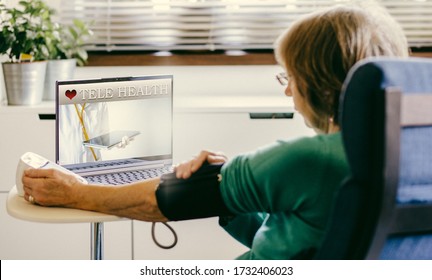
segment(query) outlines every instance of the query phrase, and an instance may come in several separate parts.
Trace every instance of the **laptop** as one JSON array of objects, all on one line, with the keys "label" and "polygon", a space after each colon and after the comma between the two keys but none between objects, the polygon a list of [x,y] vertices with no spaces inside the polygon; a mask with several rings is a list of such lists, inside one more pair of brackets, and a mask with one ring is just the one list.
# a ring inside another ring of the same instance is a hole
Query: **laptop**
[{"label": "laptop", "polygon": [[129,183],[158,176],[172,171],[172,157],[173,75],[156,75],[154,76],[142,76],[60,81],[56,82],[56,163],[83,177],[90,183],[115,185]]}]

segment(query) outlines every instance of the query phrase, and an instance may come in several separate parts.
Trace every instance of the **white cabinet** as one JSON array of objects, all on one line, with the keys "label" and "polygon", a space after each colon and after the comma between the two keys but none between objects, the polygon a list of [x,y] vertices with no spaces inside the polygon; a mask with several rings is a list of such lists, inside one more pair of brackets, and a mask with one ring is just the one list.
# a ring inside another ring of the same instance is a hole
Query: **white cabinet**
[{"label": "white cabinet", "polygon": [[288,139],[308,135],[312,135],[313,131],[304,126],[302,117],[294,112],[293,119],[252,119],[249,112],[240,112],[220,113],[216,112],[206,113],[201,113],[186,112],[175,114],[174,153],[174,161],[177,162],[190,158],[201,150],[206,149],[223,152],[229,157],[242,153],[248,152],[260,147],[282,139]]},{"label": "white cabinet", "polygon": [[53,103],[45,103],[38,106],[8,106],[0,107],[0,129],[2,137],[1,141],[0,150],[1,159],[0,164],[1,175],[0,182],[0,191],[8,192],[15,183],[15,172],[19,157],[24,153],[30,151],[40,154],[53,161],[55,157],[55,122],[54,117],[55,112]]},{"label": "white cabinet", "polygon": [[[173,222],[168,223],[174,228],[178,236],[178,243],[173,249],[163,249],[156,246],[151,237],[151,223],[134,221],[134,259],[140,260],[143,259],[169,260],[176,259],[198,259],[203,260],[210,259],[233,259],[248,250],[248,249],[235,240],[218,225],[218,218],[203,219]],[[156,238],[162,245],[168,245],[172,243],[173,239],[172,233],[162,224],[156,224]]]},{"label": "white cabinet", "polygon": [[[90,229],[91,227],[89,223],[66,224],[54,224],[30,222],[13,218],[7,214],[6,207],[7,193],[0,193],[0,203],[1,207],[0,214],[0,259],[4,260],[13,259],[19,260],[24,259],[46,259],[85,260],[91,258],[90,249]],[[131,221],[108,222],[104,223],[104,259],[131,259]]]},{"label": "white cabinet", "polygon": [[291,100],[285,97],[276,98],[264,97],[220,97],[216,98],[185,98],[176,100],[174,116],[174,163],[189,159],[203,149],[223,152],[229,157],[254,150],[259,147],[272,143],[278,140],[314,135],[314,131],[306,126],[302,116],[295,112]]},{"label": "white cabinet", "polygon": [[2,260],[13,259],[90,259],[90,236],[89,232],[90,228],[90,224],[53,224],[35,223],[16,219],[8,215],[6,211],[6,207],[7,193],[0,193],[1,203],[0,220],[1,224],[0,235],[0,257]]}]

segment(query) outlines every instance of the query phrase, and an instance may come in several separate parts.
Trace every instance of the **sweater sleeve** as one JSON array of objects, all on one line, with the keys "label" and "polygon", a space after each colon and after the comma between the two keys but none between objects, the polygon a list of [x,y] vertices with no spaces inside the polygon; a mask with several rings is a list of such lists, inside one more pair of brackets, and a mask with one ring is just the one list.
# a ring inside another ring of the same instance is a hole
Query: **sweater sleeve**
[{"label": "sweater sleeve", "polygon": [[231,236],[241,243],[247,247],[251,248],[255,235],[258,230],[262,225],[264,221],[268,214],[262,213],[249,213],[247,214],[243,214],[230,218],[227,222],[224,218],[220,218],[219,223]]},{"label": "sweater sleeve", "polygon": [[236,157],[225,165],[222,170],[221,194],[226,204],[231,211],[237,214],[259,212],[271,213],[285,211],[292,211],[313,204],[319,191],[319,183],[322,177],[325,163],[326,145],[320,141],[320,136],[310,138],[303,138],[293,141],[281,141],[248,154]]}]

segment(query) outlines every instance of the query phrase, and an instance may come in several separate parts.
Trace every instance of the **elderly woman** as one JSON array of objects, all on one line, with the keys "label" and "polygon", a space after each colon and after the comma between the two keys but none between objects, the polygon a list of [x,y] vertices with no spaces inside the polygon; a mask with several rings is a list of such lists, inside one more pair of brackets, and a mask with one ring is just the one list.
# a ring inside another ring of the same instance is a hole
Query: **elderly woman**
[{"label": "elderly woman", "polygon": [[[334,194],[341,181],[350,173],[340,135],[337,114],[338,102],[343,82],[350,68],[359,60],[374,56],[407,56],[408,50],[406,40],[400,27],[385,10],[378,7],[335,6],[306,16],[294,23],[277,41],[275,51],[277,60],[286,72],[278,75],[279,80],[285,87],[285,94],[293,99],[297,111],[302,114],[307,125],[319,132],[316,136],[287,141],[279,141],[253,152],[228,160],[221,154],[204,151],[192,160],[181,164],[176,168],[176,177],[188,178],[205,162],[224,162],[219,190],[224,205],[233,215],[221,217],[220,224],[237,240],[250,248],[240,259],[294,259],[310,257],[310,252],[319,245],[325,231]],[[161,178],[152,179],[118,187],[84,185],[72,177],[54,170],[27,170],[23,178],[25,198],[46,206],[59,206],[91,210],[147,221],[168,221],[158,206],[155,190]]]}]

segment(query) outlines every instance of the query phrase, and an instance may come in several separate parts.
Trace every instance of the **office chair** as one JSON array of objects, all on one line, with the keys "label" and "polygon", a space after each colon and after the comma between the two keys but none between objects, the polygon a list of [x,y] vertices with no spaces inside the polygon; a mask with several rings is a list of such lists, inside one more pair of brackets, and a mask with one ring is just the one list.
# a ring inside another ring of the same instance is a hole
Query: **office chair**
[{"label": "office chair", "polygon": [[352,174],[343,183],[336,196],[334,207],[326,234],[321,247],[316,250],[315,259],[432,259],[432,59],[410,58],[406,59],[374,58],[359,62],[350,70],[342,91],[339,108],[339,117],[343,141]]}]

